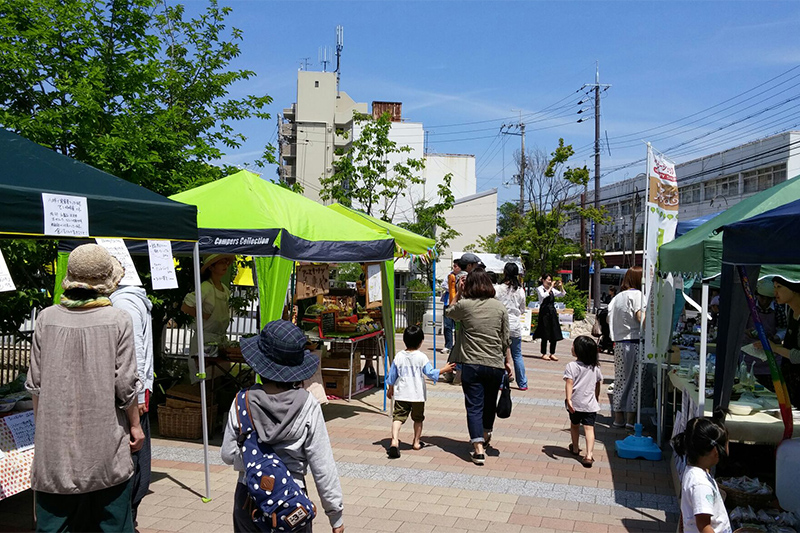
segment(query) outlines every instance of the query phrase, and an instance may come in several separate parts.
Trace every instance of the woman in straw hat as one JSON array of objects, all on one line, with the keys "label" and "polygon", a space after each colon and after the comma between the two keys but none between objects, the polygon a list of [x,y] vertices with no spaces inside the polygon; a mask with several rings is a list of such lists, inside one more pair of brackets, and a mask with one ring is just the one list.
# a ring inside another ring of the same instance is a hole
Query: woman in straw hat
[{"label": "woman in straw hat", "polygon": [[36,492],[37,531],[134,531],[131,510],[131,478],[134,471],[131,454],[141,448],[144,438],[140,425],[137,396],[141,383],[136,374],[137,367],[131,319],[127,312],[112,307],[107,295],[114,291],[123,275],[122,266],[104,249],[94,243],[77,247],[69,256],[66,276],[62,284],[65,290],[59,305],[49,307],[40,313],[34,331],[30,364],[26,387],[32,393],[36,420],[35,444],[36,452],[32,469],[32,487]]},{"label": "woman in straw hat", "polygon": [[[219,343],[225,340],[228,327],[230,323],[230,310],[229,305],[230,291],[228,287],[221,282],[233,262],[235,256],[226,254],[212,254],[205,258],[201,271],[201,293],[203,317],[203,335],[205,344],[214,343]],[[190,292],[185,297],[181,308],[183,312],[196,318],[197,314],[196,292]],[[193,354],[198,353],[196,337],[192,337],[190,349]]]},{"label": "woman in straw hat", "polygon": [[[319,364],[319,359],[305,348],[306,337],[298,327],[288,321],[279,320],[267,323],[258,336],[241,340],[241,350],[246,361],[262,379],[262,384],[253,385],[249,390],[249,412],[259,439],[272,447],[300,486],[307,487],[305,477],[310,468],[324,509],[334,533],[343,533],[343,497],[332,450],[321,408],[317,400],[302,387],[302,382],[312,377]],[[221,459],[240,473],[234,497],[233,522],[235,532],[251,532],[260,531],[246,510],[249,496],[244,477],[245,467],[242,460],[242,450],[237,441],[240,431],[237,413],[237,401],[234,399],[230,409],[221,448]],[[311,532],[311,523],[302,531]]]}]

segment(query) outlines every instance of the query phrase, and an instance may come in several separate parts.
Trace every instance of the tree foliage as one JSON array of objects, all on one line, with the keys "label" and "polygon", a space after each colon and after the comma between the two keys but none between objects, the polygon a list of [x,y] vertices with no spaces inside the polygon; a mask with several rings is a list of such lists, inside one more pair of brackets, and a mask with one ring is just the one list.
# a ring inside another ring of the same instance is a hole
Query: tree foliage
[{"label": "tree foliage", "polygon": [[[525,265],[528,279],[535,279],[544,273],[557,271],[567,254],[583,252],[577,244],[562,236],[561,229],[572,213],[600,224],[606,220],[605,210],[591,207],[583,209],[570,200],[589,182],[589,170],[585,167],[571,167],[566,163],[575,154],[571,145],[567,145],[560,138],[558,144],[548,158],[541,150],[535,149],[525,155],[526,159],[525,188],[529,204],[524,215],[520,215],[516,204],[508,202],[500,206],[497,239],[493,235],[482,237],[475,247],[482,250],[521,257]],[[516,156],[518,162],[521,156],[518,152]]]},{"label": "tree foliage", "polygon": [[321,187],[320,196],[322,200],[332,200],[347,206],[362,209],[368,214],[391,222],[396,212],[398,200],[407,196],[412,185],[424,183],[424,179],[417,174],[424,168],[424,160],[406,157],[412,150],[407,146],[400,146],[389,138],[392,123],[391,116],[387,111],[376,120],[370,115],[354,114],[354,123],[360,127],[360,133],[347,148],[337,150],[338,159],[332,163],[335,171],[331,176],[320,178]]},{"label": "tree foliage", "polygon": [[[239,55],[242,32],[225,24],[232,8],[219,6],[216,0],[209,0],[202,14],[188,18],[182,5],[169,6],[159,0],[4,0],[0,9],[0,125],[42,145],[167,196],[219,178],[230,170],[215,165],[228,149],[239,148],[246,138],[235,130],[236,121],[252,117],[269,119],[265,109],[272,99],[266,94],[230,97],[232,85],[254,78],[254,71],[230,68]],[[19,290],[17,296],[3,295],[0,305],[6,331],[14,329],[30,311],[20,301],[41,307],[48,299],[38,291],[52,289],[55,247],[51,244],[14,242],[2,244]],[[154,295],[157,305],[154,316],[181,319],[177,309],[178,291],[160,291]],[[271,147],[267,145],[256,166],[274,160]]]}]

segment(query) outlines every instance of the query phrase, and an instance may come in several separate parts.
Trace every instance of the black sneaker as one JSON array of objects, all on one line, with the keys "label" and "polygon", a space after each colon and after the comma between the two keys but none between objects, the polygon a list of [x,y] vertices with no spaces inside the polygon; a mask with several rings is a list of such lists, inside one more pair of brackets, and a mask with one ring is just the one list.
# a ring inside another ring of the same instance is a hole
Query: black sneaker
[{"label": "black sneaker", "polygon": [[485,464],[485,455],[483,454],[478,454],[474,452],[470,452],[470,456],[473,463],[477,465],[482,466]]}]

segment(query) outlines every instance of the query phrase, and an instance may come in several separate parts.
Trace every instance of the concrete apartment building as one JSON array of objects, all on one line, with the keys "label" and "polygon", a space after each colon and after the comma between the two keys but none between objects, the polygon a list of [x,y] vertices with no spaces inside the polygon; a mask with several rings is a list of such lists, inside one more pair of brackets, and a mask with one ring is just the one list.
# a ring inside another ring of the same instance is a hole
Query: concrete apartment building
[{"label": "concrete apartment building", "polygon": [[[800,131],[789,131],[676,165],[680,199],[679,220],[688,220],[722,211],[751,196],[800,174]],[[606,256],[607,264],[623,266],[623,253],[631,254],[635,234],[635,245],[637,252],[642,249],[644,225],[643,206],[646,182],[643,173],[633,178],[609,184],[601,188],[601,203],[608,211],[612,222],[603,228],[599,247],[611,253]],[[576,241],[580,241],[580,218],[574,215],[563,228],[563,235]],[[587,194],[587,204],[593,204],[594,198],[593,189]],[[641,253],[636,256],[637,264],[641,264]],[[624,267],[631,262],[628,255]]]},{"label": "concrete apartment building", "polygon": [[[495,232],[497,205],[497,189],[478,193],[477,188],[475,156],[470,154],[438,154],[425,151],[425,131],[422,123],[405,120],[402,115],[402,104],[398,102],[373,101],[370,111],[368,104],[356,102],[345,93],[337,90],[336,74],[328,72],[298,71],[297,100],[291,107],[284,109],[279,138],[282,179],[291,184],[298,183],[304,187],[304,196],[320,202],[320,178],[333,175],[336,149],[347,148],[360,133],[353,119],[354,112],[379,116],[386,112],[390,113],[393,123],[388,137],[399,146],[408,146],[411,152],[394,155],[391,164],[406,158],[425,159],[425,168],[421,173],[424,183],[411,186],[405,196],[397,199],[390,213],[394,223],[413,221],[414,205],[421,200],[436,202],[439,187],[447,174],[452,174],[451,189],[457,201],[454,209],[446,215],[449,224],[461,234],[442,255],[442,261],[450,262],[452,250],[459,251],[482,236]],[[395,269],[408,271],[407,262],[398,261]]]}]

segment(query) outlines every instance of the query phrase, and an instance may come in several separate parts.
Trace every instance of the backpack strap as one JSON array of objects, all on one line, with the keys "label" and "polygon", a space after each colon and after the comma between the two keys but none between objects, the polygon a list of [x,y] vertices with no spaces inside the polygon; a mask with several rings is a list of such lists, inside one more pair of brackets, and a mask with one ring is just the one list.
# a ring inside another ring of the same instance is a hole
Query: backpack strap
[{"label": "backpack strap", "polygon": [[[241,448],[243,455],[245,466],[250,458],[250,457],[263,452],[274,454],[274,450],[271,445],[265,442],[257,443],[257,433],[254,428],[252,416],[250,412],[249,389],[243,389],[237,393],[236,397],[237,405],[237,418],[240,433],[237,442]],[[256,451],[255,455],[252,450]]]}]

